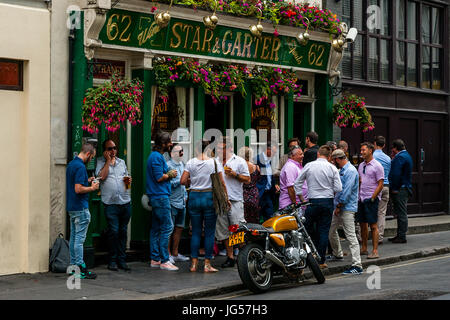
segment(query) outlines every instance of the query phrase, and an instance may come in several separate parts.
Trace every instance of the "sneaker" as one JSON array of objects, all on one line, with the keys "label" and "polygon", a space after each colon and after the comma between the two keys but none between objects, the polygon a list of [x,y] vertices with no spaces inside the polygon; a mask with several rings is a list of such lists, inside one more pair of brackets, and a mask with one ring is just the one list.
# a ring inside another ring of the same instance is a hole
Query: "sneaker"
[{"label": "sneaker", "polygon": [[162,262],[158,261],[151,260],[151,264],[150,264],[152,268],[159,268],[161,264],[161,263]]},{"label": "sneaker", "polygon": [[176,261],[188,261],[190,260],[189,257],[187,257],[181,254],[176,255],[178,256],[172,256],[173,260]]},{"label": "sneaker", "polygon": [[174,265],[169,261],[168,261],[165,263],[160,264],[160,269],[170,271],[176,271],[180,269]]},{"label": "sneaker", "polygon": [[97,275],[94,273],[88,270],[85,264],[81,265],[79,265],[80,271],[80,278],[83,279],[96,279]]},{"label": "sneaker", "polygon": [[227,256],[227,254],[226,249],[222,249],[224,250],[219,251],[219,256]]},{"label": "sneaker", "polygon": [[221,265],[222,268],[233,267],[234,267],[235,263],[235,260],[228,257],[227,256],[227,260]]},{"label": "sneaker", "polygon": [[339,257],[334,255],[328,255],[327,257],[326,255],[326,260],[331,261],[342,261],[343,259],[343,257]]},{"label": "sneaker", "polygon": [[175,261],[173,256],[169,255],[169,259],[170,263],[175,264]]},{"label": "sneaker", "polygon": [[342,273],[343,275],[352,274],[361,274],[363,273],[363,269],[359,267],[355,266],[352,266],[352,267],[346,270]]}]

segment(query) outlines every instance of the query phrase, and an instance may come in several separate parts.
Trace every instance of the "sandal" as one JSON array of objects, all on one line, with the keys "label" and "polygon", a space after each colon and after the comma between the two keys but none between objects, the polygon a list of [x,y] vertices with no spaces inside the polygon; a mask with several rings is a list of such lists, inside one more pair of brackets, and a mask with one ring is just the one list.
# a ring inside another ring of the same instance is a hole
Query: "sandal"
[{"label": "sandal", "polygon": [[360,255],[368,255],[368,251],[360,251]]},{"label": "sandal", "polygon": [[211,264],[205,264],[204,267],[204,272],[207,273],[211,273],[218,272],[218,270],[212,267]]},{"label": "sandal", "polygon": [[192,261],[190,269],[191,272],[195,272],[197,271],[198,259],[192,259]]},{"label": "sandal", "polygon": [[375,259],[379,258],[379,255],[377,254],[372,253],[366,257],[368,258],[366,259]]}]

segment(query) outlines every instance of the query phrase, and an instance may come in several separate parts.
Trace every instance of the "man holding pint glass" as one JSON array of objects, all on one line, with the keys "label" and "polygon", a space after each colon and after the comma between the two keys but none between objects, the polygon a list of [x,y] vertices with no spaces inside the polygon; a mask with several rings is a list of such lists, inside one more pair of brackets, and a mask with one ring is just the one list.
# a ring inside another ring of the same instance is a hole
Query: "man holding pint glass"
[{"label": "man holding pint glass", "polygon": [[108,269],[112,271],[118,271],[118,269],[122,269],[126,271],[131,271],[126,262],[126,253],[127,229],[131,216],[130,204],[131,200],[128,190],[131,185],[131,176],[129,175],[125,161],[117,157],[117,147],[112,139],[108,139],[103,142],[103,156],[97,160],[96,175],[100,181],[101,199],[104,206],[104,211],[108,226],[109,260]]}]

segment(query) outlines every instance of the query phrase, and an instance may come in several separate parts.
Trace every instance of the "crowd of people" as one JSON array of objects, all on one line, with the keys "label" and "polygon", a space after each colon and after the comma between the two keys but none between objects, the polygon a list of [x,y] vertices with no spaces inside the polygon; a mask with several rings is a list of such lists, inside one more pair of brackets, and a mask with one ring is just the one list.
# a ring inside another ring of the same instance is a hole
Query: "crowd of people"
[{"label": "crowd of people", "polygon": [[[254,155],[251,148],[243,147],[235,154],[232,139],[226,137],[214,143],[214,150],[210,141],[201,141],[194,146],[194,157],[184,164],[182,146],[173,144],[169,132],[159,132],[155,137],[153,150],[147,159],[146,180],[146,192],[152,211],[152,220],[150,234],[150,267],[177,272],[176,262],[190,260],[190,272],[196,272],[199,268],[199,255],[204,255],[203,272],[213,273],[219,270],[210,264],[220,245],[227,257],[221,268],[234,267],[237,251],[227,242],[230,235],[229,226],[245,222],[260,223],[273,217],[276,212],[294,203],[310,201],[305,212],[305,227],[316,245],[320,258],[320,268],[327,268],[326,261],[343,260],[343,253],[337,229],[342,227],[350,246],[352,265],[344,274],[362,274],[361,255],[367,255],[367,259],[377,259],[380,255],[378,247],[383,241],[387,203],[391,197],[398,224],[397,235],[389,240],[395,243],[405,243],[408,224],[406,205],[411,191],[412,160],[402,140],[397,139],[392,142],[392,159],[382,151],[386,143],[385,138],[379,135],[371,142],[362,143],[360,149],[362,163],[352,164],[349,158],[348,145],[344,140],[338,143],[331,141],[319,147],[317,132],[308,132],[305,139],[305,149],[301,148],[299,139],[293,138],[288,141],[288,153],[279,157],[278,167],[275,161],[277,147],[269,144],[261,154]],[[83,257],[83,245],[90,220],[88,204],[88,193],[100,189],[108,226],[109,260],[108,269],[115,272],[119,269],[130,270],[126,262],[127,226],[131,216],[129,188],[132,181],[124,161],[117,157],[117,147],[110,138],[102,143],[103,157],[99,157],[94,177],[88,178],[85,165],[96,155],[95,147],[89,143],[84,144],[80,153],[67,167],[67,209],[69,213],[71,230],[70,243],[71,264],[79,266],[83,278],[96,278],[95,274],[87,269]],[[220,173],[220,186],[224,192],[227,210],[225,214],[217,214],[215,210],[211,174]],[[178,252],[179,243],[187,220],[187,216],[192,234],[190,241],[190,258]],[[368,251],[369,227],[372,235],[372,251]],[[163,155],[169,155],[168,161]]]}]

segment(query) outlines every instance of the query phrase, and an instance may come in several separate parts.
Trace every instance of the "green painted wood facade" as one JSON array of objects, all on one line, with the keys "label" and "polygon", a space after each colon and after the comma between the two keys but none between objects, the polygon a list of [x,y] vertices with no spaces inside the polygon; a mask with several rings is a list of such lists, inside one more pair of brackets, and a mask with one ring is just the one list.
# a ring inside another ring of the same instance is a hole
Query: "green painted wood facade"
[{"label": "green painted wood facade", "polygon": [[[151,220],[151,213],[142,208],[141,197],[145,192],[145,179],[147,158],[151,152],[151,134],[152,112],[151,108],[152,94],[152,86],[156,84],[153,70],[143,69],[134,69],[132,73],[132,78],[138,78],[144,82],[144,98],[141,106],[143,121],[131,129],[131,145],[126,146],[126,132],[121,130],[121,143],[119,155],[126,159],[125,155],[131,151],[131,174],[133,178],[133,184],[131,190],[132,204],[131,237],[132,247],[136,248],[144,244],[145,250],[148,242]],[[76,31],[73,83],[74,82],[72,124],[72,152],[79,152],[83,135],[89,136],[81,131],[81,107],[84,96],[85,90],[93,85],[92,77],[87,78],[88,63],[84,54],[82,29]],[[319,135],[321,143],[332,139],[332,131],[331,110],[333,101],[330,92],[327,75],[315,73],[315,95],[317,99],[315,103],[315,114],[320,116],[315,116],[315,130]],[[284,139],[285,153],[287,149],[287,140],[294,135],[294,126],[300,124],[303,128],[303,136],[310,130],[311,116],[311,109],[304,108],[304,119],[295,119],[294,115],[295,111],[300,105],[291,94],[284,98],[284,121],[281,125],[281,130],[284,130]],[[247,86],[246,90],[247,94],[244,98],[238,94],[234,95],[233,129],[242,129],[244,132],[252,127],[252,88]],[[91,208],[92,220],[86,245],[91,246],[95,245],[95,238],[100,237],[106,225],[103,216],[103,209],[97,195],[91,195]],[[192,83],[194,94],[194,111],[192,116],[195,121],[201,121],[201,129],[190,128],[193,132],[193,141],[201,140],[205,127],[205,94],[202,88],[195,87]],[[101,142],[107,137],[103,129],[99,136],[99,147],[98,152],[101,156]],[[175,83],[176,86],[191,87],[190,83]],[[229,125],[226,115],[224,113],[224,129]],[[112,28],[106,24],[101,37],[106,37],[105,28]],[[250,144],[249,137],[246,137],[246,145]],[[173,19],[174,24],[180,20]],[[310,42],[309,50],[314,42]],[[123,23],[128,22],[124,18]],[[119,24],[116,28],[122,28]],[[310,68],[312,73],[315,70]],[[120,38],[120,33],[116,36]],[[127,36],[126,32],[123,36]]]}]

